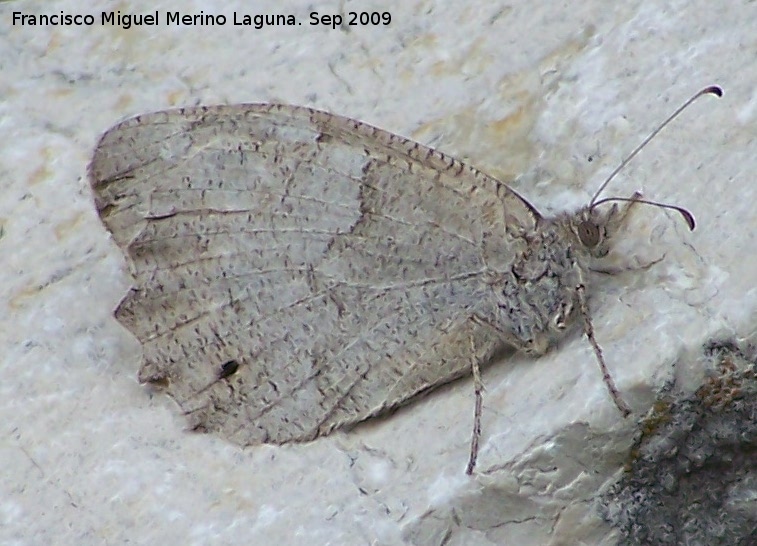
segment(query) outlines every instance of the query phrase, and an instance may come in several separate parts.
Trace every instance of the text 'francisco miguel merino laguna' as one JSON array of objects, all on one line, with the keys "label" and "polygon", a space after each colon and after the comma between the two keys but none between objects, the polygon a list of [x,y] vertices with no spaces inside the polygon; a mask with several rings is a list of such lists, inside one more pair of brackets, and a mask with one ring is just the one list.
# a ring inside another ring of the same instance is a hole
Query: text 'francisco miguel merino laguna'
[{"label": "text 'francisco miguel merino laguna'", "polygon": [[[223,26],[227,24],[229,18],[222,14],[206,14],[202,11],[196,14],[183,14],[178,11],[167,11],[163,13],[157,10],[151,13],[130,14],[117,11],[101,12],[99,18],[101,25],[119,26],[126,30],[134,26],[157,26],[162,24],[166,25],[189,26]],[[24,26],[93,26],[99,17],[91,14],[76,14],[61,12],[53,14],[27,14],[15,10],[12,14],[12,24]],[[298,25],[294,15],[284,15],[240,14],[234,12],[231,19],[233,25],[244,26],[254,26],[257,30],[265,26]]]}]

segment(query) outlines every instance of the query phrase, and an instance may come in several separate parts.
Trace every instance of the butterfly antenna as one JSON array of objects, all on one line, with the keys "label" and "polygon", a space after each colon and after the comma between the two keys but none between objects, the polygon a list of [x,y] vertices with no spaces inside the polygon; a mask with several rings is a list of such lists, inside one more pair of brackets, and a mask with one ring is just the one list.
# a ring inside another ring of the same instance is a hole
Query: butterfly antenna
[{"label": "butterfly antenna", "polygon": [[[598,201],[596,200],[606,187],[625,166],[664,128],[682,112],[696,100],[703,95],[711,94],[720,97],[724,96],[722,88],[716,85],[711,85],[699,91],[691,97],[677,109],[636,147],[614,170],[601,185],[592,197],[589,207],[591,209],[600,204],[611,200],[620,201],[629,201],[633,199],[615,198],[609,198]],[[689,211],[676,206],[637,199],[632,200],[679,211],[684,217],[692,230],[694,223],[693,217]]]},{"label": "butterfly antenna", "polygon": [[683,217],[691,231],[695,230],[696,224],[693,214],[688,210],[679,206],[666,203],[657,202],[639,198],[612,197],[599,200],[592,205],[592,208],[607,202],[620,201],[641,203],[675,211],[680,213]]}]

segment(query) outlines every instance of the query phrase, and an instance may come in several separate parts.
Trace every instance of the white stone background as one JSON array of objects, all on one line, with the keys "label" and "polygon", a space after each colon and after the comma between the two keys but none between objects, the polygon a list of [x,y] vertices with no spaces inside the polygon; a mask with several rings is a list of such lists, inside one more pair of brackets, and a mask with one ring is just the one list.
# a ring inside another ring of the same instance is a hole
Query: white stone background
[{"label": "white stone background", "polygon": [[[666,257],[647,270],[625,272],[601,282],[591,303],[596,329],[617,383],[639,417],[648,408],[656,389],[675,376],[694,385],[702,370],[673,366],[683,354],[693,354],[712,336],[753,334],[757,304],[755,180],[757,169],[757,4],[744,0],[702,0],[557,3],[549,0],[379,2],[375,1],[79,2],[0,2],[0,427],[0,544],[443,544],[614,544],[618,536],[593,512],[592,497],[619,474],[635,419],[623,421],[609,400],[588,343],[577,334],[541,360],[514,357],[487,370],[480,474],[464,477],[473,410],[472,381],[464,379],[385,419],[303,445],[238,448],[214,436],[189,433],[173,401],[138,384],[139,346],[111,315],[130,283],[122,257],[98,219],[84,172],[99,134],[125,116],[179,105],[272,101],[305,104],[358,118],[447,151],[511,183],[545,213],[579,206],[633,147],[687,97],[708,83],[723,85],[725,98],[702,98],[635,159],[607,193],[626,196],[641,188],[648,197],[687,206],[697,215],[699,228],[690,234],[677,216],[646,207],[633,217],[626,243],[638,263]],[[107,10],[135,13],[294,13],[302,26],[265,28],[221,27],[36,27],[11,25],[11,13],[93,13]],[[353,11],[390,11],[391,26],[327,28],[308,26],[308,12],[337,13]]]}]

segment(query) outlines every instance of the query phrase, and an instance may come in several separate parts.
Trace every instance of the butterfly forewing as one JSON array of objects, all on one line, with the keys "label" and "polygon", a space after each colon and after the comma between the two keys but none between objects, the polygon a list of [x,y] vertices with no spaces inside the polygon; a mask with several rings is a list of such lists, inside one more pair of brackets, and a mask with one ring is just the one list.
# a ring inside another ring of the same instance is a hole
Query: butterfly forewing
[{"label": "butterfly forewing", "polygon": [[[241,444],[306,440],[398,405],[417,393],[469,372],[472,358],[486,360],[503,342],[491,329],[478,327],[468,319],[475,314],[492,315],[491,274],[508,268],[521,243],[508,236],[514,229],[533,229],[540,216],[527,202],[501,183],[436,151],[354,120],[304,108],[280,105],[239,105],[172,110],[135,117],[112,128],[102,137],[89,169],[100,217],[129,257],[135,286],[120,304],[115,316],[143,343],[144,359],[140,379],[162,382],[199,429],[216,431]],[[224,381],[218,381],[218,370],[228,361],[239,363],[238,372]]]}]

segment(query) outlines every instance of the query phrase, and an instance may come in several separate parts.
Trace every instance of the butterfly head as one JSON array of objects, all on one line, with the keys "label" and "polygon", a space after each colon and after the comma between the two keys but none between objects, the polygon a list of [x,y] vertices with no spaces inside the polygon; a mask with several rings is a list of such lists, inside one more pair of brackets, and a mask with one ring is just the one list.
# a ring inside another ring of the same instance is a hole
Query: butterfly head
[{"label": "butterfly head", "polygon": [[[693,215],[687,209],[674,205],[646,200],[641,198],[641,194],[637,191],[629,198],[612,197],[599,200],[582,209],[568,220],[569,227],[575,237],[588,252],[594,257],[603,257],[609,252],[612,239],[617,233],[621,231],[628,217],[628,213],[634,205],[641,204],[649,205],[659,208],[673,210],[681,214],[690,230],[694,230],[696,225]],[[625,202],[624,206],[619,207],[618,202]],[[604,205],[612,203],[609,207],[599,205]]]},{"label": "butterfly head", "polygon": [[576,242],[589,254],[596,258],[601,258],[609,253],[611,240],[620,230],[622,222],[625,217],[624,210],[620,210],[616,203],[611,206],[599,209],[594,207],[586,207],[568,217],[567,226]]}]

